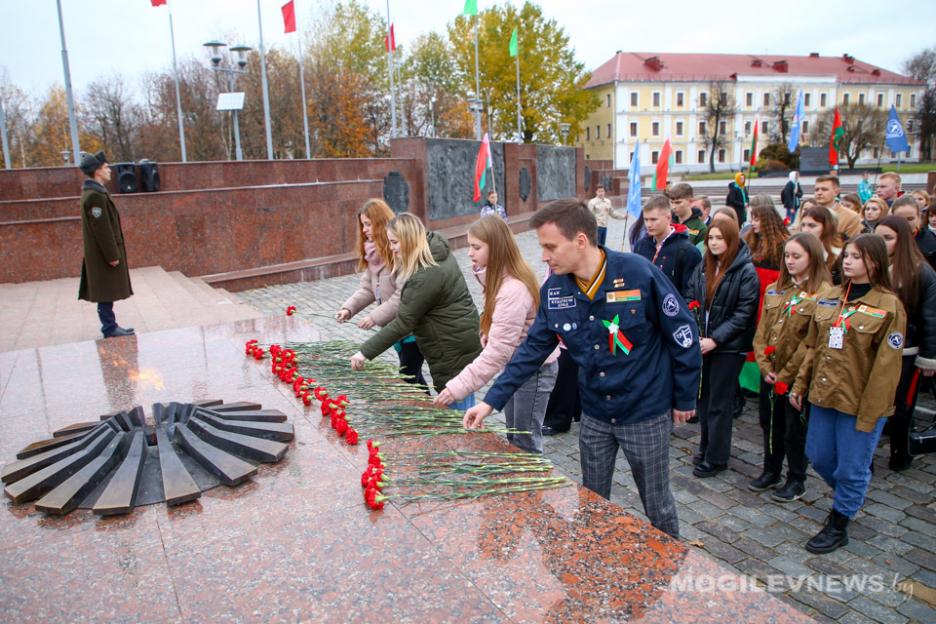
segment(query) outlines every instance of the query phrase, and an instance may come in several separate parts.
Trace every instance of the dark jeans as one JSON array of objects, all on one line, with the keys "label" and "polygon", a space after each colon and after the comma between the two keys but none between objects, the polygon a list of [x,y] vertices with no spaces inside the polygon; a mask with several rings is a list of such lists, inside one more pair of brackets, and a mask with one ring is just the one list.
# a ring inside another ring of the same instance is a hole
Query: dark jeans
[{"label": "dark jeans", "polygon": [[400,362],[400,373],[408,377],[407,382],[426,386],[426,381],[422,372],[422,367],[425,359],[418,347],[415,341],[399,343],[401,347],[398,353]]},{"label": "dark jeans", "polygon": [[701,430],[700,454],[707,463],[717,466],[727,465],[730,457],[732,432],[732,417],[738,377],[746,357],[743,353],[715,353],[703,356],[703,361],[700,398],[697,407]]},{"label": "dark jeans", "polygon": [[916,371],[915,362],[916,354],[902,357],[902,368],[895,399],[895,410],[893,415],[886,424],[885,429],[890,438],[891,456],[905,458],[909,456],[909,434],[922,378],[921,374],[915,378]]},{"label": "dark jeans", "polygon": [[99,302],[97,305],[98,316],[102,326],[101,329],[103,335],[106,336],[110,335],[118,326],[113,309],[113,302]]},{"label": "dark jeans", "polygon": [[577,374],[577,366],[565,348],[560,350],[560,355],[558,359],[558,371],[554,387],[550,395],[543,424],[557,431],[569,431],[573,419],[579,419],[581,415],[581,408],[579,394]]},{"label": "dark jeans", "polygon": [[598,244],[604,246],[606,242],[607,232],[608,228],[604,226],[597,226],[597,240]]},{"label": "dark jeans", "polygon": [[805,448],[807,429],[807,411],[799,412],[790,404],[788,395],[772,395],[772,386],[762,381],[759,397],[759,416],[764,438],[764,472],[782,475],[784,456],[787,460],[788,468],[787,478],[801,482],[805,482],[808,463],[805,453]]}]

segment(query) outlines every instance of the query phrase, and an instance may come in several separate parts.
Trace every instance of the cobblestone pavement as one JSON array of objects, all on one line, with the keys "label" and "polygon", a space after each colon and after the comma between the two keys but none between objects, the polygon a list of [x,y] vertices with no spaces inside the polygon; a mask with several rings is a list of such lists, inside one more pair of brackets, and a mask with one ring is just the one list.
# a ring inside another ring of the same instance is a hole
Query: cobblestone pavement
[{"label": "cobblestone pavement", "polygon": [[[783,587],[782,598],[821,621],[859,622],[936,622],[936,608],[894,589],[895,583],[907,580],[916,584],[916,596],[921,585],[936,591],[936,455],[918,457],[910,470],[895,474],[887,469],[886,446],[882,445],[875,460],[875,473],[865,506],[849,530],[850,544],[829,555],[813,556],[802,547],[820,528],[831,506],[830,489],[810,470],[805,497],[792,504],[775,503],[767,493],[758,494],[747,491],[746,484],[760,473],[762,454],[755,400],[749,399],[743,416],[735,421],[730,469],[713,478],[701,480],[692,476],[691,457],[699,442],[698,425],[686,425],[675,430],[670,444],[671,480],[678,507],[682,538],[693,547],[703,549],[730,569]],[[239,293],[242,300],[270,314],[282,314],[286,305],[297,305],[300,315],[327,330],[330,337],[361,341],[371,334],[348,323],[340,325],[318,315],[332,315],[358,284],[357,275],[272,287]],[[569,477],[581,483],[577,422],[569,433],[547,438],[544,452]],[[627,464],[619,455],[611,499],[635,515],[645,517]],[[525,256],[535,268],[542,269],[535,235],[529,231],[517,237]],[[624,229],[623,221],[610,221],[608,244],[619,249]],[[843,579],[868,582],[867,590],[835,585]],[[474,279],[467,279],[476,304],[482,303],[481,291]],[[465,249],[454,252],[467,277],[469,265]],[[795,585],[808,576],[811,584]],[[395,359],[392,351],[384,357]]]}]

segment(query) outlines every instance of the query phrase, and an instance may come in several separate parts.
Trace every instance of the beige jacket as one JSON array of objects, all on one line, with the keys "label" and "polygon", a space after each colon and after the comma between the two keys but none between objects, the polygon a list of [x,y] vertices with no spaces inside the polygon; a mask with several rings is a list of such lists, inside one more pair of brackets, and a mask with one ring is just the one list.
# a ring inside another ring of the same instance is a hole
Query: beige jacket
[{"label": "beige jacket", "polygon": [[[780,289],[778,283],[774,282],[767,286],[763,299],[763,306],[753,345],[756,361],[763,376],[773,373],[777,375],[777,381],[792,385],[806,353],[805,340],[812,322],[816,306],[817,296],[821,296],[832,285],[827,285],[817,293],[811,294],[803,292],[793,284],[787,284],[785,289]],[[771,346],[776,350],[770,355],[766,355],[765,350]]]},{"label": "beige jacket", "polygon": [[389,268],[383,267],[376,275],[369,267],[362,273],[358,289],[349,297],[341,307],[348,310],[352,317],[372,303],[379,304],[368,314],[375,324],[382,327],[391,321],[396,316],[400,302],[400,292],[404,283],[396,279],[392,274]]},{"label": "beige jacket", "polygon": [[612,202],[606,197],[603,199],[596,197],[588,201],[588,207],[595,217],[597,222],[597,227],[607,227],[608,219],[609,216],[618,219],[622,219],[625,217],[613,209]]}]

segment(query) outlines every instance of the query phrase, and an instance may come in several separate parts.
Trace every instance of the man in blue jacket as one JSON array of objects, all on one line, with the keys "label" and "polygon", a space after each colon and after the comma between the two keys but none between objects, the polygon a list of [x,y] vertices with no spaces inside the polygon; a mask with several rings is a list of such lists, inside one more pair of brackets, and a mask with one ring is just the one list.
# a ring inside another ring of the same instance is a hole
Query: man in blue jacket
[{"label": "man in blue jacket", "polygon": [[658,267],[676,288],[684,298],[687,290],[689,281],[696,267],[702,260],[701,254],[691,241],[684,224],[670,222],[672,210],[670,199],[663,195],[656,195],[648,200],[644,206],[642,212],[648,236],[640,239],[634,247],[633,252],[645,258]]},{"label": "man in blue jacket", "polygon": [[616,455],[620,446],[630,465],[646,514],[655,527],[675,537],[679,534],[676,504],[669,485],[669,436],[674,423],[681,424],[694,415],[701,371],[701,357],[697,324],[669,279],[638,255],[614,252],[596,244],[596,220],[585,205],[574,199],[555,201],[536,213],[529,223],[536,229],[544,259],[553,272],[541,289],[541,304],[527,336],[483,400],[464,414],[465,427],[477,429],[494,409],[502,409],[512,394],[538,369],[562,338],[577,367],[582,407],[580,450],[584,486],[609,499]]}]

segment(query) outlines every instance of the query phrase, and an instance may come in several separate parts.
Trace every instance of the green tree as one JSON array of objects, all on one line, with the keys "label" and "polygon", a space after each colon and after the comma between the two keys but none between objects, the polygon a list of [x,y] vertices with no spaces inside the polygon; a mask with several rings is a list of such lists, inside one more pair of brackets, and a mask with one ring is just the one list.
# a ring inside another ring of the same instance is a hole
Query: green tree
[{"label": "green tree", "polygon": [[402,111],[410,136],[437,136],[467,138],[473,136],[472,120],[465,99],[458,95],[462,89],[452,49],[440,34],[433,32],[416,37],[401,64],[401,91],[408,96],[402,99]]},{"label": "green tree", "polygon": [[[6,70],[2,69],[0,73],[0,95],[6,119],[6,125],[11,156],[11,166],[26,167],[31,165],[28,150],[28,142],[31,135],[34,115],[32,103],[27,94],[10,80]],[[2,157],[4,156],[0,150],[0,166],[7,166]]]},{"label": "green tree", "polygon": [[933,144],[936,139],[936,46],[921,51],[905,61],[902,68],[904,73],[927,84],[927,88],[920,100],[919,108],[915,113],[919,123],[919,132],[921,144],[921,160],[930,160],[933,156]]},{"label": "green tree", "polygon": [[522,137],[524,142],[560,143],[559,123],[570,123],[569,141],[578,136],[588,115],[599,106],[598,96],[583,89],[590,77],[583,64],[575,60],[574,51],[565,32],[555,21],[544,18],[538,6],[528,1],[518,10],[513,5],[495,6],[482,12],[476,17],[458,16],[448,28],[449,41],[455,55],[462,97],[475,90],[474,49],[474,26],[477,19],[479,31],[480,96],[485,106],[487,118],[485,125],[490,127],[495,138],[501,139],[516,136],[516,76],[515,59],[509,56],[508,45],[513,29],[518,28],[521,83],[520,95],[521,103]]}]

